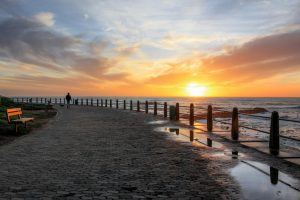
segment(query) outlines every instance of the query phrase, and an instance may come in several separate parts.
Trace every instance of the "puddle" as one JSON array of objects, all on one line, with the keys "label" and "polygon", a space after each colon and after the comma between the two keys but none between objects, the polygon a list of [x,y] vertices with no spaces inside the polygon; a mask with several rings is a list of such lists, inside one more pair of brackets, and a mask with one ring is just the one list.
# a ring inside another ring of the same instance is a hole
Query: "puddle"
[{"label": "puddle", "polygon": [[169,133],[184,134],[188,133],[192,130],[191,129],[179,127],[180,126],[171,126],[167,127],[158,127],[154,129],[154,131],[163,132]]},{"label": "puddle", "polygon": [[[171,126],[173,127],[158,127],[154,129],[154,131],[161,132],[170,133],[174,133],[169,135],[170,136],[173,138],[172,139],[180,140],[182,142],[186,142],[187,139],[185,134],[182,133],[186,133],[191,131],[189,129],[175,126]],[[178,135],[176,137],[172,137],[173,136],[171,135],[176,136],[172,134],[174,134]]]},{"label": "puddle", "polygon": [[224,155],[230,156],[232,159],[237,159],[241,157],[242,157],[246,156],[244,154],[239,152],[236,150],[232,150],[230,151],[226,150],[225,152],[224,150]]},{"label": "puddle", "polygon": [[158,127],[153,130],[159,132],[174,133],[179,134],[179,131],[180,127],[179,127],[173,126],[175,127]]},{"label": "puddle", "polygon": [[174,133],[177,135],[183,136],[190,139],[188,140],[191,142],[195,141],[197,142],[208,147],[216,148],[220,149],[224,147],[223,146],[221,143],[215,141],[208,137],[204,134],[203,133],[199,133],[199,131],[195,131],[191,129],[174,126],[175,127],[158,127],[153,130],[160,132],[173,133]]},{"label": "puddle", "polygon": [[150,124],[155,124],[159,125],[168,123],[168,121],[166,120],[154,120],[156,121],[151,121],[147,123]]},{"label": "puddle", "polygon": [[222,152],[215,152],[204,154],[202,154],[202,157],[209,158],[226,159],[235,159],[244,158],[245,156],[246,155],[237,151],[231,150],[233,151],[229,150],[225,150]]},{"label": "puddle", "polygon": [[223,148],[223,145],[220,143],[215,141],[208,137],[204,136],[197,138],[195,138],[196,141],[209,147],[218,148]]},{"label": "puddle", "polygon": [[239,183],[241,187],[243,195],[245,199],[300,199],[300,193],[297,189],[297,186],[299,186],[299,182],[295,179],[286,174],[279,171],[275,168],[258,162],[250,161],[241,161],[238,165],[231,169],[231,174]]}]

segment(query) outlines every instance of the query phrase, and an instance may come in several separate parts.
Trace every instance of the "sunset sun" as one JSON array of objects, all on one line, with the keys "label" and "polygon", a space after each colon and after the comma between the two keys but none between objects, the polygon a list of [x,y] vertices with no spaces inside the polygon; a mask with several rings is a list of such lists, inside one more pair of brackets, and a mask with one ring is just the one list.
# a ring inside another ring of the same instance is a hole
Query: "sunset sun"
[{"label": "sunset sun", "polygon": [[207,87],[206,86],[202,86],[198,84],[194,83],[191,83],[187,85],[186,88],[187,95],[193,97],[199,97],[204,96],[206,91],[207,91]]}]

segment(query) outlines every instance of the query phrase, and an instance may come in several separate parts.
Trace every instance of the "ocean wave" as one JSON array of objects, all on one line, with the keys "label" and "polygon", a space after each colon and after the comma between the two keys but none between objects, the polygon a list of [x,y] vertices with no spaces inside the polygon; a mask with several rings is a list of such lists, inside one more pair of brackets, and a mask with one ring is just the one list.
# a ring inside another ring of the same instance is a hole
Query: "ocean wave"
[{"label": "ocean wave", "polygon": [[276,108],[283,109],[300,109],[300,106],[286,106],[282,107],[278,107]]}]

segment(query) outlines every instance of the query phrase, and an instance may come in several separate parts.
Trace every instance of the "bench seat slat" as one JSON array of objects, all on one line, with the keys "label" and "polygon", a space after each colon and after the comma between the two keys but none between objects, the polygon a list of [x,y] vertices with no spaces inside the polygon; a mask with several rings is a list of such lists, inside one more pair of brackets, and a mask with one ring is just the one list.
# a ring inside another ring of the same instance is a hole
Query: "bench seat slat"
[{"label": "bench seat slat", "polygon": [[35,118],[22,118],[18,119],[12,120],[13,123],[25,123],[31,121],[35,120],[33,119]]}]

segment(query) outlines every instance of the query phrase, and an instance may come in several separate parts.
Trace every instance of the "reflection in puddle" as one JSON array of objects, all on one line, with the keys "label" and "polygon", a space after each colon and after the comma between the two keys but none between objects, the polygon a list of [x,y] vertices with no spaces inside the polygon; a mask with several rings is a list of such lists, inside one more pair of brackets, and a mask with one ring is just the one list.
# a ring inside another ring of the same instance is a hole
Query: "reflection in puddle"
[{"label": "reflection in puddle", "polygon": [[235,150],[232,150],[231,155],[233,159],[237,159],[239,156],[239,152]]},{"label": "reflection in puddle", "polygon": [[161,124],[165,124],[169,122],[166,120],[154,120],[156,121],[151,121],[147,123],[150,124],[156,124],[160,125]]},{"label": "reflection in puddle", "polygon": [[189,138],[190,142],[197,141],[197,142],[209,147],[216,148],[223,148],[223,145],[220,143],[215,141],[203,134],[187,128],[178,127],[174,126],[175,127],[157,127],[155,130],[155,131],[171,133],[176,133],[176,135],[181,135]]},{"label": "reflection in puddle", "polygon": [[190,130],[190,141],[193,142],[194,140],[194,131],[192,130]]},{"label": "reflection in puddle", "polygon": [[210,138],[205,136],[201,136],[201,137],[195,139],[196,141],[209,147],[217,148],[221,148],[224,146],[220,143],[215,141]]},{"label": "reflection in puddle", "polygon": [[272,167],[270,167],[264,164],[252,161],[242,161],[236,166],[231,170],[231,175],[239,182],[245,199],[300,199],[300,193],[294,185],[298,185],[298,181]]},{"label": "reflection in puddle", "polygon": [[177,128],[169,128],[169,132],[174,133],[176,133],[176,135],[179,135],[179,129]]},{"label": "reflection in puddle", "polygon": [[176,127],[178,126],[173,126],[171,127],[158,127],[153,130],[155,131],[162,132],[171,133],[175,133],[178,135],[180,134],[178,133],[183,134],[189,133],[190,129],[186,128]]},{"label": "reflection in puddle", "polygon": [[231,150],[224,150],[224,152],[215,152],[207,154],[203,154],[202,156],[209,158],[228,159],[230,156],[233,159],[238,159],[242,157],[246,157],[245,156],[244,154],[234,150],[230,151]]},{"label": "reflection in puddle", "polygon": [[170,127],[158,127],[153,130],[159,132],[171,133],[175,133],[178,137],[176,137],[176,140],[180,140],[182,142],[187,142],[186,137],[189,137],[185,134],[191,131],[190,130],[190,129],[174,126]]}]

